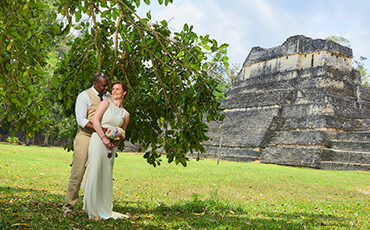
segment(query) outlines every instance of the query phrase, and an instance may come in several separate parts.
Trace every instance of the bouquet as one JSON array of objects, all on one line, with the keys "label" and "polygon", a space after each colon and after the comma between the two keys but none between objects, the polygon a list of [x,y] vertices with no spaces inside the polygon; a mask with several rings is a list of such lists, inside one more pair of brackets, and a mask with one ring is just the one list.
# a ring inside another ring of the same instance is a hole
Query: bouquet
[{"label": "bouquet", "polygon": [[[124,139],[125,135],[125,130],[121,129],[123,128],[115,127],[110,127],[112,128],[108,128],[105,134],[108,139],[113,143],[116,142],[116,143],[122,141]],[[112,157],[113,150],[112,148],[108,148],[108,153],[107,157],[110,158]]]}]

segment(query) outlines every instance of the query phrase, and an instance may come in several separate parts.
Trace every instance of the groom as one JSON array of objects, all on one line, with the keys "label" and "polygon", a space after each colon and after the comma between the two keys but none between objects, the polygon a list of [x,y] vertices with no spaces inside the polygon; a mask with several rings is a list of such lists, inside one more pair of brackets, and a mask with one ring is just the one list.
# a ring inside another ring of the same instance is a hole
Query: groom
[{"label": "groom", "polygon": [[88,154],[88,150],[91,134],[95,131],[93,126],[92,119],[97,107],[101,101],[107,97],[108,83],[108,78],[103,72],[97,72],[93,78],[93,86],[79,94],[76,100],[75,109],[76,120],[78,125],[78,131],[74,141],[74,149],[72,167],[65,198],[66,203],[63,207],[64,216],[71,216],[74,205],[76,204],[78,200],[79,190],[85,170]]}]

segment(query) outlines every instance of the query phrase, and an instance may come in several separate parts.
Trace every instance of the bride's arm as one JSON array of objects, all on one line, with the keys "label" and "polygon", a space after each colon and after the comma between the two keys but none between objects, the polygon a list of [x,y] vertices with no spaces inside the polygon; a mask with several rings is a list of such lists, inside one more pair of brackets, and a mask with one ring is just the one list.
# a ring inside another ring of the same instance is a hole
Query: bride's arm
[{"label": "bride's arm", "polygon": [[123,122],[122,129],[125,130],[126,130],[130,117],[130,115],[127,111],[125,114],[124,124]]},{"label": "bride's arm", "polygon": [[93,124],[94,128],[98,135],[102,140],[104,144],[109,145],[110,143],[109,139],[106,137],[101,125],[101,120],[103,115],[109,106],[108,99],[106,99],[100,103],[97,108],[92,120],[93,120]]}]

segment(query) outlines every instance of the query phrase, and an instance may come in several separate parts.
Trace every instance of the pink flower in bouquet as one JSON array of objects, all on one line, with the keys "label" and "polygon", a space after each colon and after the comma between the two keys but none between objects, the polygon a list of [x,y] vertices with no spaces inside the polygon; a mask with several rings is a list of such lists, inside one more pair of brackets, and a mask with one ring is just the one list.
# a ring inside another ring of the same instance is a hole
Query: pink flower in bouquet
[{"label": "pink flower in bouquet", "polygon": [[[113,142],[119,142],[123,140],[125,136],[125,130],[121,129],[123,128],[115,127],[110,127],[112,128],[108,128],[105,134],[110,141]],[[113,149],[112,148],[108,148],[108,153],[107,157],[110,158],[111,158],[113,151]]]}]

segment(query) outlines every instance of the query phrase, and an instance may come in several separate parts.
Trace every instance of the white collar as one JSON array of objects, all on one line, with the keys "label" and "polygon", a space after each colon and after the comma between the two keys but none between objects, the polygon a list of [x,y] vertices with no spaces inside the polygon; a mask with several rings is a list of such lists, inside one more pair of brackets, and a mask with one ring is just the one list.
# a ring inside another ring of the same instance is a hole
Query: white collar
[{"label": "white collar", "polygon": [[99,95],[99,93],[94,87],[93,85],[92,87],[91,87],[93,91],[94,91],[96,95]]}]

